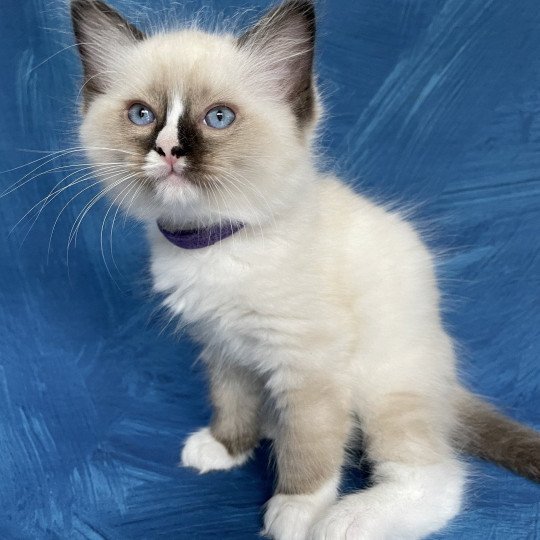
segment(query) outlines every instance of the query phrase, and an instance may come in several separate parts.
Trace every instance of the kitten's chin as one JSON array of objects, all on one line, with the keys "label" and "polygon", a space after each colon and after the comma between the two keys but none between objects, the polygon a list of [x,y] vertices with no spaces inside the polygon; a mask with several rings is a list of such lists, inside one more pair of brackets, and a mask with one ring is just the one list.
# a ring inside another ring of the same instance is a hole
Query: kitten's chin
[{"label": "kitten's chin", "polygon": [[176,211],[180,209],[195,208],[200,204],[201,198],[200,190],[182,174],[173,172],[166,177],[156,181],[154,185],[155,199],[159,206],[163,207],[167,210],[172,210]]}]

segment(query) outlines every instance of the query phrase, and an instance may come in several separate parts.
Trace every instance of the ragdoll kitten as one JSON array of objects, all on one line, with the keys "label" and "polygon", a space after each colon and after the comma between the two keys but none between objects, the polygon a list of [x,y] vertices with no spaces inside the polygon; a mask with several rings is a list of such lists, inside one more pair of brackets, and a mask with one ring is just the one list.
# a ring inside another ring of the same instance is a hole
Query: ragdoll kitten
[{"label": "ragdoll kitten", "polygon": [[[122,174],[101,175],[106,191],[148,225],[154,291],[164,294],[164,305],[184,322],[203,347],[202,357],[208,370],[214,414],[210,425],[188,437],[182,452],[182,463],[203,472],[243,465],[263,435],[272,437],[277,469],[276,492],[265,509],[264,534],[277,539],[342,539],[421,538],[442,528],[461,510],[467,470],[456,455],[461,449],[499,463],[534,480],[540,480],[540,436],[507,419],[466,391],[458,382],[453,345],[442,325],[432,256],[409,223],[358,195],[333,176],[319,173],[313,139],[321,109],[312,71],[315,34],[314,6],[310,0],[286,0],[240,37],[190,30],[146,36],[100,0],[73,0],[71,5],[75,33],[84,68],[82,141],[94,163],[125,163]],[[345,448],[354,426],[360,426],[374,473],[373,487],[337,500]]]}]

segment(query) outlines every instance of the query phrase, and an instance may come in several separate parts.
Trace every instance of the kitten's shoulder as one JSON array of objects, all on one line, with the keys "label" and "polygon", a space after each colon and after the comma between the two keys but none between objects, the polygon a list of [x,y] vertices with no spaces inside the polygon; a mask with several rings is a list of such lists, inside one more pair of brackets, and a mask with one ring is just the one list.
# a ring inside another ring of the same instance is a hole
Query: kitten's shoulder
[{"label": "kitten's shoulder", "polygon": [[412,253],[426,260],[430,259],[429,251],[419,233],[411,220],[405,217],[408,213],[388,204],[381,204],[359,193],[353,188],[334,176],[321,176],[318,186],[318,197],[321,213],[322,237],[338,238],[347,250],[352,247],[352,251],[360,249],[383,256],[394,258],[404,254],[408,255]]},{"label": "kitten's shoulder", "polygon": [[391,222],[402,222],[404,221],[399,212],[389,209],[388,205],[381,204],[376,202],[370,198],[363,195],[340,179],[333,175],[322,175],[319,179],[317,187],[318,197],[317,197],[322,213],[328,217],[334,214],[336,219],[349,221],[358,219],[375,220],[381,220]]}]

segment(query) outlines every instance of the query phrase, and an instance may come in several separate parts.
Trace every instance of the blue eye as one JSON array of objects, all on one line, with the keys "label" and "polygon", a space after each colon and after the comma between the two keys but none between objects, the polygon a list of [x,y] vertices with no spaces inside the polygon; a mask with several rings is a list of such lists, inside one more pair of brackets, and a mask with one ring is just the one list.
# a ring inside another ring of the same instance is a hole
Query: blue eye
[{"label": "blue eye", "polygon": [[217,129],[224,129],[230,126],[234,121],[236,117],[235,113],[229,108],[224,106],[219,106],[210,110],[206,115],[204,120],[206,124],[210,127]]},{"label": "blue eye", "polygon": [[155,115],[151,109],[147,106],[143,104],[139,103],[135,103],[129,108],[128,112],[128,116],[131,122],[139,126],[143,126],[151,124],[155,121]]}]

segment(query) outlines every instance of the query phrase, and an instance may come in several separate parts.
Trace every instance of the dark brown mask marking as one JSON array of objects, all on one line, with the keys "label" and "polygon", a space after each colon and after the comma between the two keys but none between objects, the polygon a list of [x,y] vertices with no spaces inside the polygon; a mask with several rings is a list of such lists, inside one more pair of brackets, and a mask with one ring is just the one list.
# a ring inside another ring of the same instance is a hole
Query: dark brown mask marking
[{"label": "dark brown mask marking", "polygon": [[209,150],[207,141],[203,138],[202,128],[192,114],[191,108],[188,103],[183,114],[179,119],[178,124],[178,139],[180,147],[186,157],[187,172],[196,174],[204,172],[204,158],[207,154]]}]

